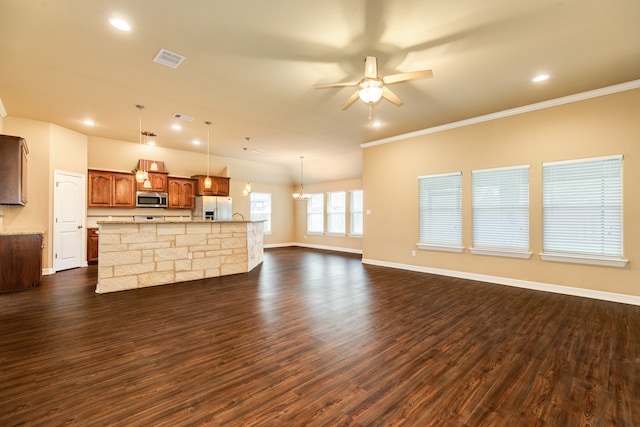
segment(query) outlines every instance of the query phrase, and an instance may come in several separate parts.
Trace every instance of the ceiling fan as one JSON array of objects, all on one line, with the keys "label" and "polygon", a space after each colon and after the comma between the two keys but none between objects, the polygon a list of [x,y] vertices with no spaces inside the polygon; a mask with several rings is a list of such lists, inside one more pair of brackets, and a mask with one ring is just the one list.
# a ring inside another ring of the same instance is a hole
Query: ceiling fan
[{"label": "ceiling fan", "polygon": [[351,106],[358,98],[370,106],[376,103],[382,98],[386,99],[397,106],[403,103],[401,99],[389,89],[385,85],[395,84],[400,82],[433,76],[432,70],[421,70],[390,75],[383,77],[378,77],[377,64],[377,59],[373,56],[367,56],[365,60],[365,74],[362,80],[346,82],[326,84],[320,84],[313,86],[317,89],[340,87],[358,86],[358,90],[354,94],[350,96],[342,106],[342,111]]}]

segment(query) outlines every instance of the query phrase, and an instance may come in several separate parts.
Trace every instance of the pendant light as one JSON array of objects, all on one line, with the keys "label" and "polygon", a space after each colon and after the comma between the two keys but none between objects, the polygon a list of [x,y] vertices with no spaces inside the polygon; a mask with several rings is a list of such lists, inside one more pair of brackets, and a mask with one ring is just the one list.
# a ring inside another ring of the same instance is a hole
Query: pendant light
[{"label": "pendant light", "polygon": [[[143,144],[142,140],[143,136],[142,129],[142,109],[144,109],[144,105],[137,104],[136,106],[139,110],[139,131],[138,133],[139,137],[140,159],[142,159],[143,149]],[[145,180],[145,172],[141,165],[139,160],[137,168],[135,171],[135,178],[138,183],[143,183]]]},{"label": "pendant light", "polygon": [[[245,153],[245,159],[247,168],[246,177],[247,182],[243,190],[243,196],[247,196],[251,193],[252,189],[249,178],[250,173],[249,164],[247,157],[247,147],[244,147],[243,149]],[[251,138],[246,136],[247,146]]]},{"label": "pendant light", "polygon": [[210,159],[210,125],[213,123],[209,121],[206,121],[207,127],[207,175],[204,181],[204,187],[208,189],[212,188],[212,181],[209,175]]},{"label": "pendant light", "polygon": [[300,189],[299,193],[295,193],[293,194],[293,198],[297,200],[306,200],[310,198],[311,196],[310,194],[306,194],[304,193],[303,184],[303,156],[300,157],[301,161],[301,175],[300,173],[301,178],[300,185]]},{"label": "pendant light", "polygon": [[[144,160],[143,173],[143,183],[142,187],[145,189],[151,189],[152,187],[147,170],[148,162],[147,160]],[[144,142],[143,146],[144,146],[148,145],[148,138],[153,138],[157,135],[156,134],[151,132],[145,131],[143,131],[142,134],[144,137]]]}]

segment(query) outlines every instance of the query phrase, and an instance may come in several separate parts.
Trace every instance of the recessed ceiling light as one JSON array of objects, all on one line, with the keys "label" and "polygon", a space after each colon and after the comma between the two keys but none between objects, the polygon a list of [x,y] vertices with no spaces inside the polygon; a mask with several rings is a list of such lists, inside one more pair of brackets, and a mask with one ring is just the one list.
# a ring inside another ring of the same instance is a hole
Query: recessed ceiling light
[{"label": "recessed ceiling light", "polygon": [[534,82],[541,82],[547,80],[550,76],[547,74],[541,74],[536,76],[531,80]]},{"label": "recessed ceiling light", "polygon": [[127,32],[131,31],[131,26],[125,21],[119,18],[111,17],[113,18],[109,18],[109,21],[112,26],[122,31],[126,31]]},{"label": "recessed ceiling light", "polygon": [[378,127],[382,126],[382,123],[379,121],[375,121],[371,123],[371,126],[374,127]]},{"label": "recessed ceiling light", "polygon": [[178,124],[172,124],[171,127],[174,130],[180,130],[183,128]]},{"label": "recessed ceiling light", "polygon": [[191,142],[195,145],[200,145],[200,141],[198,140],[194,140]]},{"label": "recessed ceiling light", "polygon": [[89,126],[94,126],[95,124],[95,122],[89,119],[85,119],[83,122],[84,125]]}]

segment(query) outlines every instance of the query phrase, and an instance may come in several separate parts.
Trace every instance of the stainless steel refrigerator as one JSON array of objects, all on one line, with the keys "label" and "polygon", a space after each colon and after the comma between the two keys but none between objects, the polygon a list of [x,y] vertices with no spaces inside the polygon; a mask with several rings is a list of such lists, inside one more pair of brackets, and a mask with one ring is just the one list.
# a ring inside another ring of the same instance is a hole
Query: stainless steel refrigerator
[{"label": "stainless steel refrigerator", "polygon": [[195,207],[193,213],[193,219],[203,220],[201,219],[212,220],[231,220],[233,212],[232,209],[232,197],[208,196],[196,196],[195,201]]}]

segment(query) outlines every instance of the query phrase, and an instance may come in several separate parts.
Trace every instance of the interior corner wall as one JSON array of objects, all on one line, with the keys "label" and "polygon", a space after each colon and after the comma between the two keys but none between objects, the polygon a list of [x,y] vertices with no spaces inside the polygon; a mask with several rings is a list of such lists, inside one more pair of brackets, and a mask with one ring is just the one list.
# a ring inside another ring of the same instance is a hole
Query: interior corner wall
[{"label": "interior corner wall", "polygon": [[[364,217],[363,259],[402,265],[571,287],[640,297],[640,269],[635,265],[640,258],[640,199],[637,195],[637,184],[640,180],[640,121],[637,116],[640,99],[640,89],[627,91],[457,128],[366,147],[363,154],[363,182],[365,209],[372,212]],[[630,264],[621,268],[543,261],[538,257],[542,250],[542,163],[546,162],[602,156],[623,154],[623,223],[624,241],[623,254]],[[527,260],[471,254],[468,249],[472,246],[471,170],[530,164],[530,249],[534,256]],[[453,253],[418,250],[418,176],[461,171],[463,178],[463,253]]]}]

